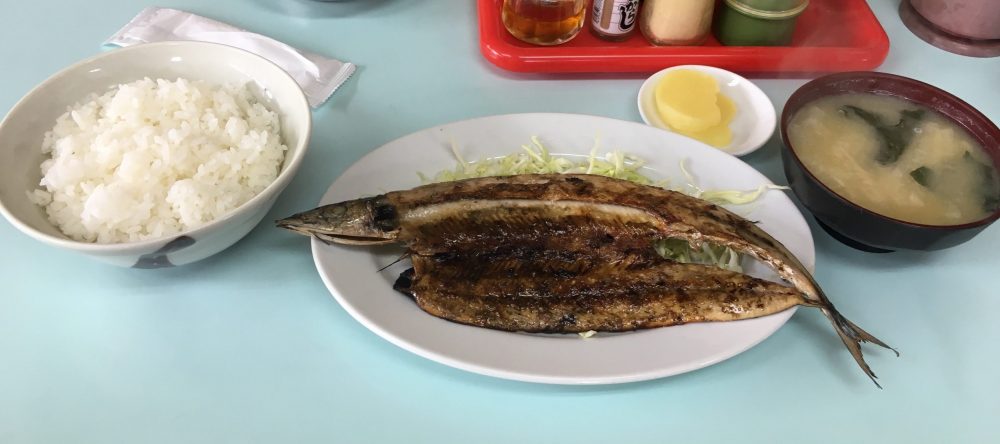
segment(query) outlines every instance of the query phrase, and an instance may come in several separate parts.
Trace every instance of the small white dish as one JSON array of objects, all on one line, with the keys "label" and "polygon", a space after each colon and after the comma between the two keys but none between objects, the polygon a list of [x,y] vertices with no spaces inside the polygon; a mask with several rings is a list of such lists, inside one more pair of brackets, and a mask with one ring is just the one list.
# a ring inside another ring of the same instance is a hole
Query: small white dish
[{"label": "small white dish", "polygon": [[729,126],[733,133],[733,141],[727,146],[718,149],[736,156],[749,154],[764,145],[774,133],[776,126],[776,111],[771,101],[761,89],[744,77],[723,69],[700,65],[683,65],[664,69],[650,76],[641,86],[637,99],[640,116],[646,124],[672,132],[671,128],[660,118],[655,106],[654,93],[656,84],[667,72],[683,69],[689,69],[709,74],[717,80],[721,92],[736,104],[737,112]]}]

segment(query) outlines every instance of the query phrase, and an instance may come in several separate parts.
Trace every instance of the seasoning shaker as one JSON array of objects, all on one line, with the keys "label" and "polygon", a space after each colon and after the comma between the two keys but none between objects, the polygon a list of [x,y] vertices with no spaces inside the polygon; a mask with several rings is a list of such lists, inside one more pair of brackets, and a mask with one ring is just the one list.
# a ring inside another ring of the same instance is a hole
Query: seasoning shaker
[{"label": "seasoning shaker", "polygon": [[645,0],[640,13],[639,27],[642,33],[649,42],[655,45],[700,45],[708,38],[712,21],[712,16],[716,0]]},{"label": "seasoning shaker", "polygon": [[639,11],[639,0],[593,0],[593,5],[591,17],[591,30],[594,35],[602,39],[610,41],[622,41],[627,39],[635,29]]},{"label": "seasoning shaker", "polygon": [[724,45],[731,46],[785,46],[791,43],[798,16],[809,6],[809,0],[724,0],[713,25],[715,37]]}]

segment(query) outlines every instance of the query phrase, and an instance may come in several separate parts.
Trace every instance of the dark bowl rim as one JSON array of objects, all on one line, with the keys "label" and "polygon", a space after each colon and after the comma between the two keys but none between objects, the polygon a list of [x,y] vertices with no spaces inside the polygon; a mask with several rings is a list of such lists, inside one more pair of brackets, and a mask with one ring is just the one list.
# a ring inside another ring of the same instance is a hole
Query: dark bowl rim
[{"label": "dark bowl rim", "polygon": [[[1000,207],[987,216],[972,222],[950,225],[934,225],[907,221],[881,214],[861,206],[853,202],[831,189],[805,166],[796,153],[787,137],[787,125],[801,106],[791,112],[787,105],[782,111],[779,121],[779,130],[784,151],[788,153],[802,171],[824,190],[848,206],[880,219],[916,228],[942,230],[963,230],[988,225],[1000,218]],[[938,95],[954,101],[961,107],[963,112],[986,122],[1000,133],[1000,128],[984,114],[962,99],[948,92],[922,81],[899,75],[872,71],[851,71],[831,74],[815,78],[796,89],[785,103],[793,103],[796,98],[805,94],[817,85],[837,80],[872,78],[912,84],[923,87]],[[900,95],[892,95],[894,97],[908,101],[930,109],[961,127],[971,134],[974,134],[970,129],[929,105],[921,103]],[[999,172],[1000,167],[994,159],[993,166]],[[990,149],[984,146],[984,150]]]}]

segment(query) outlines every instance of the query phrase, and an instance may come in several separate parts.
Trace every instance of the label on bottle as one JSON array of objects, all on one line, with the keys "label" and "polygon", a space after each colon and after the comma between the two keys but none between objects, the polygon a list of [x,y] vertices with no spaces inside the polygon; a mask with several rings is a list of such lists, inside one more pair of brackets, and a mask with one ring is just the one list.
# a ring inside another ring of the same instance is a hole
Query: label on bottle
[{"label": "label on bottle", "polygon": [[636,20],[639,10],[639,0],[594,0],[593,5],[592,24],[594,28],[604,34],[611,35],[623,35],[629,33],[635,26]]}]

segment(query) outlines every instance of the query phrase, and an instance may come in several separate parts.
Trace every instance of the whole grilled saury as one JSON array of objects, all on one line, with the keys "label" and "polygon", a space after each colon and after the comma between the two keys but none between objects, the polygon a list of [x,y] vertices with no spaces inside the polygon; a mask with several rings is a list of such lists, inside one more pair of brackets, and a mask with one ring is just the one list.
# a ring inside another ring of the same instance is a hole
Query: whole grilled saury
[{"label": "whole grilled saury", "polygon": [[[860,344],[867,341],[886,348],[892,348],[847,320],[838,312],[800,261],[782,244],[748,220],[712,203],[677,192],[617,179],[591,175],[538,174],[479,178],[431,184],[372,197],[327,205],[280,220],[277,225],[328,242],[361,245],[403,243],[414,257],[415,266],[426,258],[462,257],[466,267],[477,268],[491,262],[516,260],[545,264],[571,263],[582,258],[595,263],[614,264],[624,260],[654,261],[653,242],[660,239],[684,239],[694,246],[704,243],[726,246],[764,262],[801,294],[793,305],[774,304],[768,311],[745,310],[735,320],[770,314],[797,305],[817,306],[831,321],[837,333],[863,371],[875,382],[875,375],[864,360]],[[416,286],[399,285],[420,302],[421,292],[431,288],[426,281],[438,279],[438,273],[414,274]],[[457,305],[452,304],[431,313],[446,318],[458,318]],[[451,294],[454,300],[474,301],[469,294]],[[560,296],[556,294],[542,299],[554,305]],[[520,299],[505,298],[496,303],[516,304]],[[679,319],[679,323],[720,319]],[[626,267],[617,270],[618,276],[628,276]],[[730,293],[707,291],[701,295]]]}]

